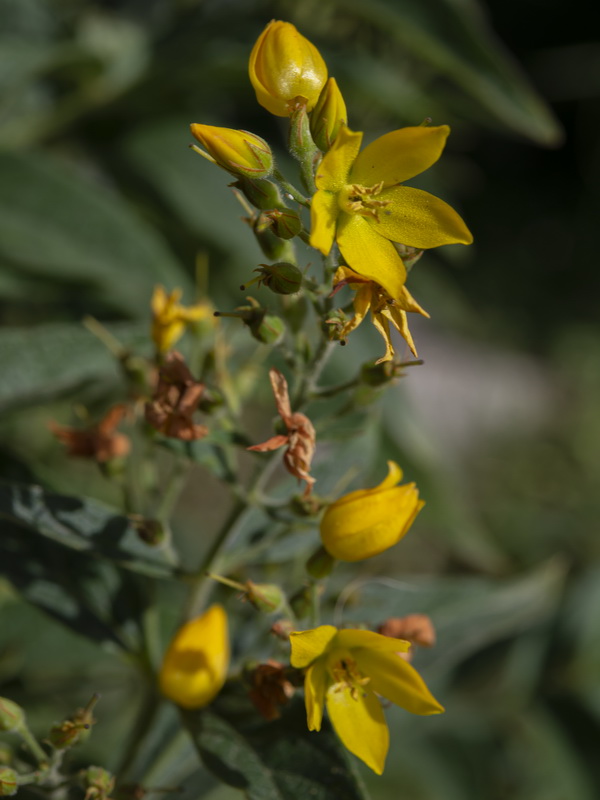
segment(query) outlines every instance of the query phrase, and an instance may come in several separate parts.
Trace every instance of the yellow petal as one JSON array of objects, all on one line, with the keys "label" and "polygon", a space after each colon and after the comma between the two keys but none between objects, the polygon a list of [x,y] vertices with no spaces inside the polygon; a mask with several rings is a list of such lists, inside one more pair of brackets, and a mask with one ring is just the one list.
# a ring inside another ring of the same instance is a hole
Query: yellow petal
[{"label": "yellow petal", "polygon": [[379,234],[393,241],[421,249],[426,249],[453,243],[472,244],[473,237],[462,219],[454,209],[446,203],[428,192],[405,186],[396,186],[382,192],[377,198],[390,203],[379,213],[379,221],[372,219],[372,225]]},{"label": "yellow petal", "polygon": [[353,132],[347,126],[342,125],[334,142],[323,158],[318,168],[315,178],[315,183],[318,189],[322,189],[332,192],[339,192],[348,182],[348,176],[359,151],[363,136],[362,132]]},{"label": "yellow petal", "polygon": [[331,642],[337,633],[337,629],[333,626],[329,625],[324,625],[317,628],[299,632],[292,632],[290,635],[291,653],[291,663],[294,668],[302,668],[306,667],[314,661],[327,650]]},{"label": "yellow petal", "polygon": [[338,635],[335,642],[336,648],[351,650],[355,648],[366,648],[386,652],[403,652],[408,651],[411,644],[407,641],[386,636],[370,631],[354,629],[343,629],[338,631]]},{"label": "yellow petal", "polygon": [[329,688],[327,695],[327,709],[332,723],[337,734],[345,747],[378,774],[382,774],[389,745],[389,733],[383,710],[379,701],[372,691],[360,692],[353,697],[349,686]]},{"label": "yellow petal", "polygon": [[307,716],[307,723],[309,730],[314,730],[319,731],[321,727],[324,707],[327,683],[327,672],[325,659],[319,659],[311,666],[307,670],[305,678],[305,701]]},{"label": "yellow petal", "polygon": [[351,182],[367,186],[371,186],[384,180],[385,187],[406,181],[426,170],[438,160],[442,152],[450,130],[447,125],[434,127],[407,127],[388,133],[369,144],[357,158],[351,173]]},{"label": "yellow petal", "polygon": [[376,313],[372,315],[372,321],[375,328],[381,335],[384,340],[386,347],[386,351],[384,355],[376,360],[376,365],[384,362],[393,360],[395,353],[391,337],[388,320],[380,313]]},{"label": "yellow petal", "polygon": [[387,460],[388,474],[384,480],[375,488],[379,490],[384,490],[396,486],[401,480],[403,476],[403,471],[397,463],[391,460]]},{"label": "yellow petal", "polygon": [[345,337],[358,327],[363,320],[370,307],[372,298],[372,282],[369,281],[364,284],[355,284],[356,292],[353,303],[354,313],[353,318],[343,325],[340,336]]},{"label": "yellow petal", "polygon": [[327,191],[318,190],[313,197],[311,203],[311,228],[310,245],[320,251],[323,255],[327,255],[331,249],[334,240],[336,223],[340,210],[337,201],[337,196]]},{"label": "yellow petal", "polygon": [[413,338],[408,326],[407,314],[404,310],[400,309],[384,308],[379,315],[386,320],[391,322],[405,340],[413,356],[417,357],[417,353]]},{"label": "yellow petal", "polygon": [[222,687],[226,677],[229,661],[228,627],[226,613],[220,605],[213,605],[201,616],[188,622],[177,632],[166,653],[159,675],[159,685],[163,694],[178,705],[190,709],[199,708],[209,703]]},{"label": "yellow petal", "polygon": [[412,713],[422,715],[441,713],[445,710],[432,695],[417,671],[401,657],[383,649],[367,648],[353,650],[352,654],[361,672],[370,677],[369,687],[374,691]]},{"label": "yellow petal", "polygon": [[337,241],[344,259],[355,272],[376,282],[393,298],[400,293],[406,280],[406,269],[393,244],[377,232],[376,223],[370,224],[366,217],[341,213],[338,222]]},{"label": "yellow petal", "polygon": [[353,562],[374,556],[393,546],[406,534],[424,503],[418,499],[418,491],[413,483],[382,491],[371,490],[352,493],[328,507],[322,519],[320,528],[321,538],[325,549],[336,559]]}]

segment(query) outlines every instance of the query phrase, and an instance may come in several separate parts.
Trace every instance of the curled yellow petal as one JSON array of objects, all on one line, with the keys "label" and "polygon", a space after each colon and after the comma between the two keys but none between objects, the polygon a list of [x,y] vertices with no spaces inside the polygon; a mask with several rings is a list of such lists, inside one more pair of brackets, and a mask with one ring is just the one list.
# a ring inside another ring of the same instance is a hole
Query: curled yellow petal
[{"label": "curled yellow petal", "polygon": [[298,632],[294,632],[290,634],[291,653],[291,663],[293,667],[299,668],[303,668],[309,665],[325,652],[337,633],[337,629],[333,626],[329,625],[324,625],[314,629]]},{"label": "curled yellow petal", "polygon": [[320,731],[324,709],[327,684],[327,678],[326,663],[324,659],[320,659],[307,669],[305,680],[305,701],[307,716],[307,723],[309,730]]},{"label": "curled yellow petal", "polygon": [[229,663],[229,649],[227,616],[222,606],[215,604],[199,617],[188,622],[179,630],[171,642],[163,661],[159,676],[159,684],[161,692],[176,704],[187,709],[195,709],[207,705],[217,694],[225,682]]}]

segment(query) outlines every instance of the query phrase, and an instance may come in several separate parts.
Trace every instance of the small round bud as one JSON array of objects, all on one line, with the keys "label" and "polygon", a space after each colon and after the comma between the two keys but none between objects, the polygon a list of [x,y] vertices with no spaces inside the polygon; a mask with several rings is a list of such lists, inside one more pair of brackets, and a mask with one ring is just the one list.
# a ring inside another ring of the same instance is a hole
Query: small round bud
[{"label": "small round bud", "polygon": [[86,769],[81,771],[80,776],[84,788],[86,792],[85,796],[87,800],[104,800],[109,797],[114,788],[115,782],[114,776],[106,770],[97,766],[91,766]]},{"label": "small round bud", "polygon": [[285,208],[285,204],[279,188],[276,184],[267,179],[261,179],[249,178],[245,176],[240,176],[236,182],[230,185],[239,190],[253,206],[261,210],[266,210],[280,208]]},{"label": "small round bud", "polygon": [[335,564],[335,560],[321,545],[313,554],[306,563],[306,571],[314,578],[319,579],[327,577],[331,572]]},{"label": "small round bud", "polygon": [[2,766],[0,769],[0,797],[5,796],[12,796],[16,794],[18,789],[18,777],[16,772],[9,767]]},{"label": "small round bud", "polygon": [[0,697],[0,731],[15,731],[25,726],[25,711],[18,705],[12,701],[4,697]]},{"label": "small round bud", "polygon": [[278,316],[265,314],[262,319],[249,327],[254,338],[263,343],[273,345],[278,344],[283,338],[285,331],[285,326],[283,321]]},{"label": "small round bud", "polygon": [[259,282],[278,294],[288,295],[297,293],[301,288],[303,280],[302,272],[296,266],[288,262],[283,261],[279,261],[274,264],[269,265],[265,264],[261,264],[259,269],[255,270],[261,274]]},{"label": "small round bud", "polygon": [[248,580],[246,583],[246,599],[259,610],[266,613],[273,613],[279,610],[285,601],[285,596],[282,590],[279,586],[272,584],[256,584]]},{"label": "small round bud", "polygon": [[278,209],[276,208],[264,211],[263,216],[271,222],[271,229],[276,236],[283,239],[292,239],[302,231],[303,225],[302,221],[298,213],[291,209]]},{"label": "small round bud", "polygon": [[140,539],[145,543],[151,546],[159,546],[165,543],[170,537],[170,533],[161,522],[155,519],[150,519],[137,516],[133,518],[130,517],[134,528]]},{"label": "small round bud", "polygon": [[384,385],[397,377],[397,368],[393,361],[386,361],[381,363],[371,362],[366,363],[362,366],[360,375],[361,383],[371,387],[378,387]]}]

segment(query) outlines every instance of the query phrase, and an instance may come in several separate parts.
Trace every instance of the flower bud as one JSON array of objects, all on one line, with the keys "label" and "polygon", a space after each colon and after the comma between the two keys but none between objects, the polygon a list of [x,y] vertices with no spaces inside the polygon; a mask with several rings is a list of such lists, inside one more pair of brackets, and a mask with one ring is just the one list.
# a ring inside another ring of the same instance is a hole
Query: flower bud
[{"label": "flower bud", "polygon": [[283,338],[285,331],[285,326],[282,319],[274,315],[265,314],[262,320],[256,324],[249,327],[254,338],[263,343],[273,345],[278,344]]},{"label": "flower bud", "polygon": [[279,610],[285,601],[285,596],[282,590],[279,586],[272,584],[256,584],[249,580],[245,584],[246,588],[245,595],[247,600],[259,610],[266,613],[273,613]]},{"label": "flower bud", "polygon": [[9,732],[18,730],[25,727],[25,711],[18,705],[12,701],[4,697],[0,697],[0,731],[4,731]]},{"label": "flower bud", "polygon": [[425,504],[419,498],[415,483],[397,485],[403,476],[399,466],[388,460],[389,474],[381,484],[372,489],[354,491],[342,497],[327,508],[321,522],[320,531],[323,545],[330,555],[341,560],[351,562],[362,560],[380,553],[397,543],[408,531],[418,513]]},{"label": "flower bud", "polygon": [[18,789],[18,782],[17,773],[9,767],[2,766],[0,769],[0,797],[5,796],[12,796],[16,794]]},{"label": "flower bud", "polygon": [[398,376],[398,372],[397,365],[392,361],[387,361],[383,362],[367,362],[361,368],[360,377],[361,383],[371,387],[377,387],[385,385]]},{"label": "flower bud", "polygon": [[291,239],[298,235],[303,229],[303,224],[299,214],[293,210],[287,209],[272,209],[263,212],[263,216],[271,222],[271,228],[276,235],[283,239]]},{"label": "flower bud", "polygon": [[306,564],[306,571],[314,578],[319,579],[327,577],[331,572],[335,564],[335,558],[323,547],[319,547],[308,560]]},{"label": "flower bud", "polygon": [[[290,118],[290,126],[288,138],[288,147],[290,152],[294,157],[303,164],[310,165],[310,170],[312,174],[317,163],[321,159],[321,154],[314,142],[311,133],[309,120],[306,106],[300,105],[295,109]],[[303,171],[303,179],[307,189],[314,192],[314,188],[306,184],[306,175]]]},{"label": "flower bud", "polygon": [[203,146],[207,152],[194,148],[197,152],[213,161],[226,170],[235,175],[239,175],[251,178],[267,178],[273,170],[273,155],[269,146],[261,137],[246,131],[205,125],[194,123],[190,126],[192,134]]},{"label": "flower bud", "polygon": [[294,247],[291,241],[282,239],[274,234],[270,227],[270,221],[262,214],[248,218],[244,218],[251,228],[262,251],[267,259],[274,261],[280,260],[291,261],[295,260]]},{"label": "flower bud", "polygon": [[153,547],[160,547],[170,540],[170,532],[161,521],[136,515],[129,517],[132,525],[141,541]]},{"label": "flower bud", "polygon": [[251,53],[249,63],[249,76],[256,93],[257,101],[273,115],[288,117],[298,103],[306,105],[309,111],[313,108],[327,79],[327,68],[318,50],[290,23],[273,20],[267,26],[256,42]]},{"label": "flower bud", "polygon": [[159,675],[159,683],[162,693],[175,703],[187,709],[198,709],[210,703],[220,690],[225,681],[229,663],[229,649],[227,616],[222,606],[215,604],[202,615],[186,623],[177,633],[168,648]]},{"label": "flower bud", "polygon": [[288,295],[297,293],[300,289],[302,285],[302,274],[296,266],[287,262],[277,262],[271,265],[263,264],[254,271],[259,273],[259,278],[255,280],[261,285],[265,285],[277,294]]},{"label": "flower bud", "polygon": [[85,797],[86,800],[105,800],[109,797],[114,788],[115,782],[114,776],[106,770],[97,766],[91,766],[86,769],[81,771],[80,776],[83,786],[86,792]]},{"label": "flower bud", "polygon": [[246,197],[249,202],[257,208],[263,210],[278,208],[284,209],[286,206],[278,186],[270,180],[264,179],[251,179],[241,175],[238,180],[229,186],[235,187]]},{"label": "flower bud", "polygon": [[347,112],[345,102],[334,78],[330,78],[321,93],[311,115],[310,122],[310,128],[313,140],[320,150],[326,152],[331,146],[337,135],[342,124],[347,124]]}]

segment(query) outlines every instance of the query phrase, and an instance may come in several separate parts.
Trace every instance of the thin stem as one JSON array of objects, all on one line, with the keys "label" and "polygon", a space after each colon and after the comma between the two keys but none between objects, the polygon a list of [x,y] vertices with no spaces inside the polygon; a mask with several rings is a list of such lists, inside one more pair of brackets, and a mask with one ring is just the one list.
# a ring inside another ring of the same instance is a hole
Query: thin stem
[{"label": "thin stem", "polygon": [[309,594],[310,600],[309,617],[310,623],[313,627],[317,627],[320,622],[320,597],[319,586],[317,582],[313,581],[310,585]]},{"label": "thin stem", "polygon": [[329,398],[356,387],[360,382],[358,378],[354,378],[344,383],[331,387],[317,388],[313,390],[312,396],[316,398]]},{"label": "thin stem", "polygon": [[86,315],[82,322],[83,326],[91,333],[98,338],[117,359],[121,359],[125,355],[126,350],[122,344],[112,334],[105,326],[92,316]]},{"label": "thin stem", "polygon": [[310,200],[306,197],[290,183],[289,183],[278,169],[275,169],[273,176],[280,185],[283,190],[288,194],[297,202],[305,207],[310,208]]},{"label": "thin stem", "polygon": [[48,756],[41,746],[37,741],[27,726],[23,723],[16,731],[22,739],[36,759],[40,765],[48,764],[49,760]]},{"label": "thin stem", "polygon": [[184,487],[187,477],[189,465],[187,459],[178,458],[170,474],[155,514],[156,519],[162,523],[167,523],[169,520],[176,503]]}]

